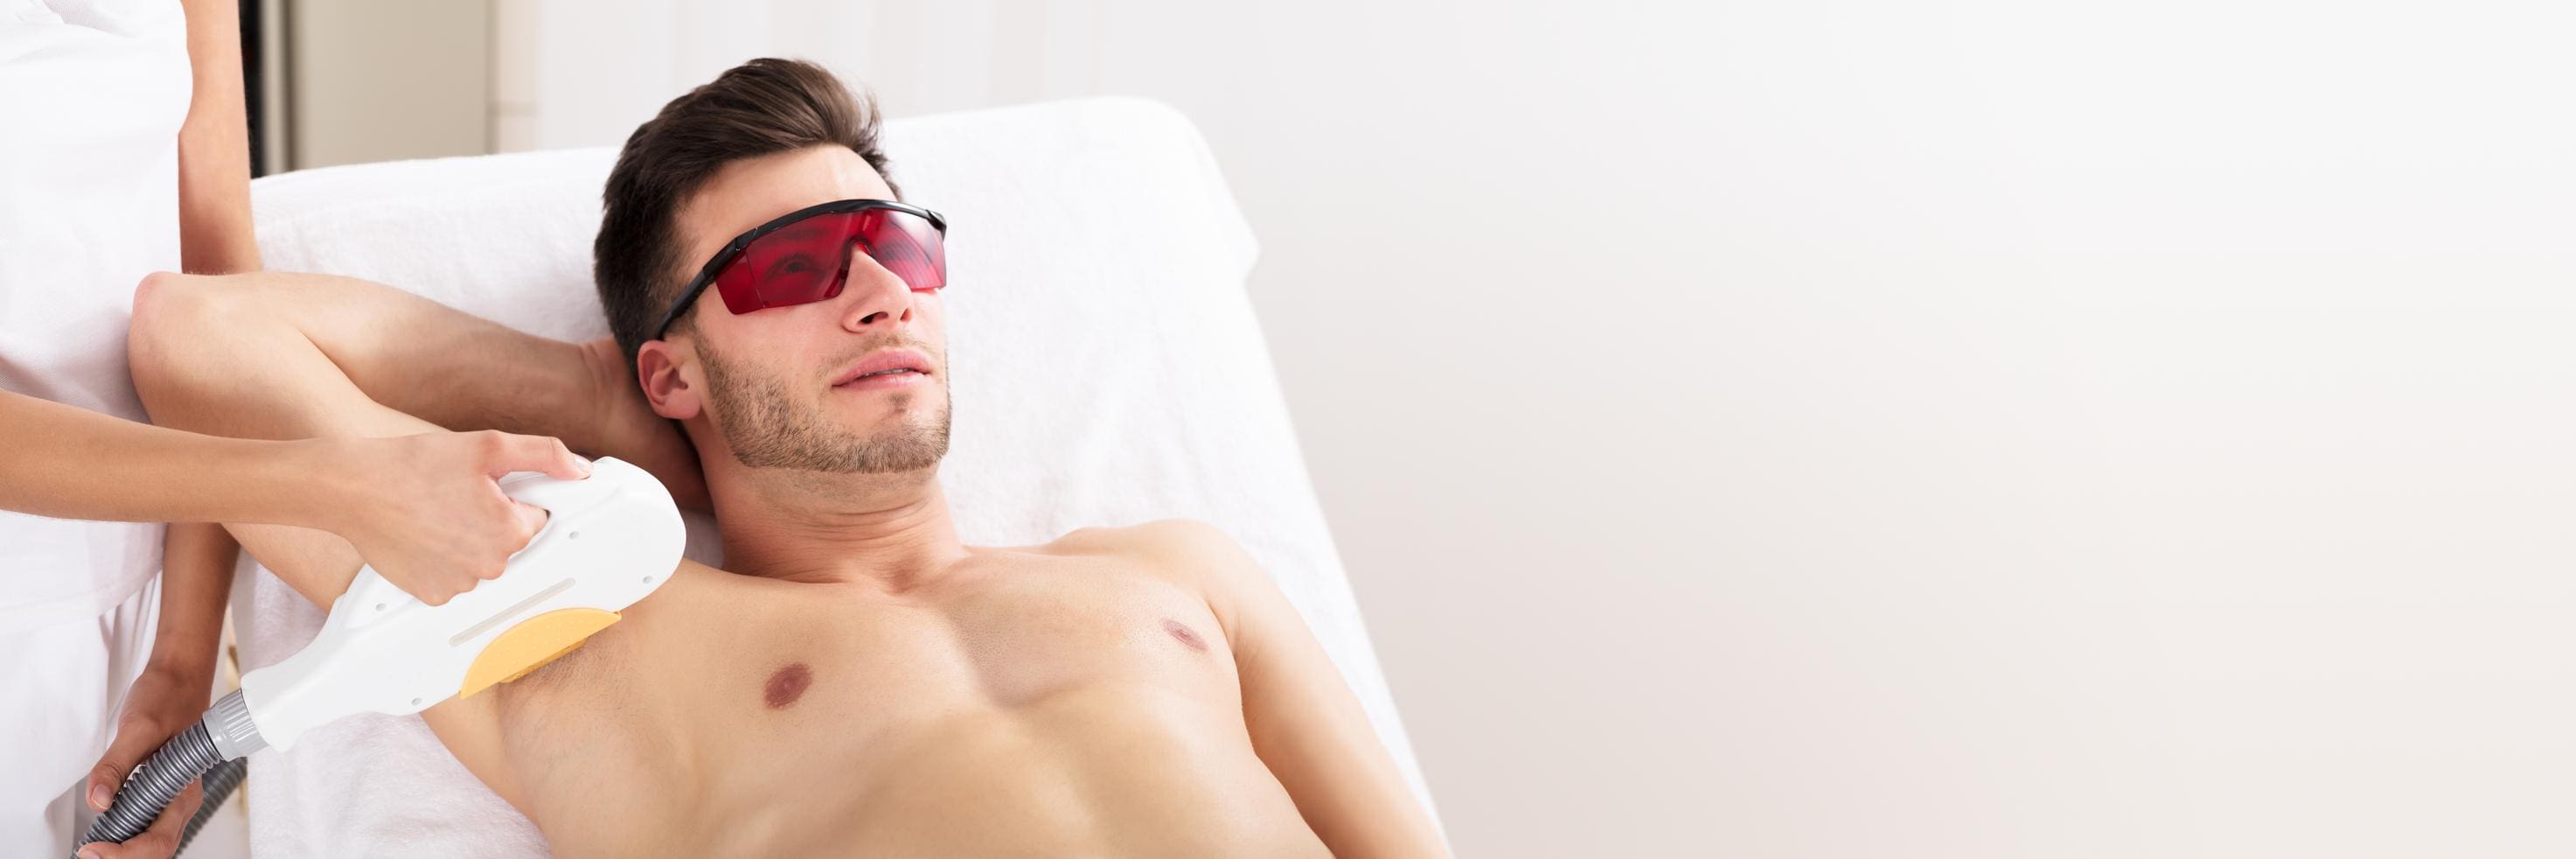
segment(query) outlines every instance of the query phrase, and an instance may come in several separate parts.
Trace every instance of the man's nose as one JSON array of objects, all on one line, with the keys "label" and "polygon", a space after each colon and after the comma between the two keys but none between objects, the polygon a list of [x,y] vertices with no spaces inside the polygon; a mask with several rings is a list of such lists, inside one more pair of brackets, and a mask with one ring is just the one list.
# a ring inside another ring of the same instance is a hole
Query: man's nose
[{"label": "man's nose", "polygon": [[915,296],[907,284],[868,255],[853,242],[848,261],[848,276],[843,288],[848,303],[841,318],[843,327],[851,332],[863,332],[875,328],[892,327],[910,321]]}]

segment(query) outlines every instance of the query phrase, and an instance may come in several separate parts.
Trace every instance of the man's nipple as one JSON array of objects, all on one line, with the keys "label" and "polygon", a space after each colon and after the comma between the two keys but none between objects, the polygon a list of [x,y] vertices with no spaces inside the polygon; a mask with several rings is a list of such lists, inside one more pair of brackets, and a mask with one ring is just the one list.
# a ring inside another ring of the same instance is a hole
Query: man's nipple
[{"label": "man's nipple", "polygon": [[1209,647],[1199,634],[1186,625],[1175,619],[1166,618],[1161,622],[1165,631],[1183,644],[1195,650],[1205,652]]},{"label": "man's nipple", "polygon": [[794,662],[778,668],[767,681],[764,698],[767,707],[772,710],[782,709],[796,703],[811,684],[812,672],[809,666],[802,662]]}]

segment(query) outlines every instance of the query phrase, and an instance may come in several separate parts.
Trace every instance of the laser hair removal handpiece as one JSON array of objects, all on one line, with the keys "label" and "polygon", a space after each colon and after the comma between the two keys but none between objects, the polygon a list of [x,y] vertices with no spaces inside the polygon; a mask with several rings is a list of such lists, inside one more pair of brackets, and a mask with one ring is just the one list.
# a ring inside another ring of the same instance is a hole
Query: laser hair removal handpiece
[{"label": "laser hair removal handpiece", "polygon": [[[574,649],[670,578],[682,554],[686,534],[676,507],[662,483],[640,468],[611,457],[594,460],[589,478],[563,481],[534,472],[513,473],[498,482],[509,497],[549,511],[549,518],[528,545],[509,559],[503,574],[434,608],[413,598],[367,567],[334,603],[320,633],[294,656],[244,675],[240,688],[215,703],[199,721],[166,743],[131,774],[79,843],[123,841],[143,832],[184,788],[208,770],[265,748],[290,749],[308,730],[357,713],[414,714],[454,696],[469,696],[519,677]],[[222,800],[210,793],[204,804],[209,810]]]}]

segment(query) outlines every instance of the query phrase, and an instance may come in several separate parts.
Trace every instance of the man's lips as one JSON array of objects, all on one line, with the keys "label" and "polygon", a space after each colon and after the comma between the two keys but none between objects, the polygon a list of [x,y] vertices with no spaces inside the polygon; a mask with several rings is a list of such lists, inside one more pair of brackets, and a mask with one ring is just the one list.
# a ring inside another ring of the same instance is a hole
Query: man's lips
[{"label": "man's lips", "polygon": [[932,363],[921,353],[910,349],[894,348],[872,353],[842,369],[832,377],[833,388],[870,389],[908,386],[927,379],[932,374]]}]

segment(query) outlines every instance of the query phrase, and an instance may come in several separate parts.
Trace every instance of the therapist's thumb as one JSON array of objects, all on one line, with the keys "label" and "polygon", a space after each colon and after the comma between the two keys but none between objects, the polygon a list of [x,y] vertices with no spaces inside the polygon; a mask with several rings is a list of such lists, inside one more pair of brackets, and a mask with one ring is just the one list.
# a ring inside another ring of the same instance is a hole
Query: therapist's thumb
[{"label": "therapist's thumb", "polygon": [[523,502],[512,500],[514,519],[517,526],[516,543],[523,548],[543,526],[550,515],[549,511]]},{"label": "therapist's thumb", "polygon": [[116,735],[90,775],[84,800],[95,811],[104,811],[127,776],[142,759],[175,732],[162,730],[151,718],[139,716],[129,716],[120,720]]}]

